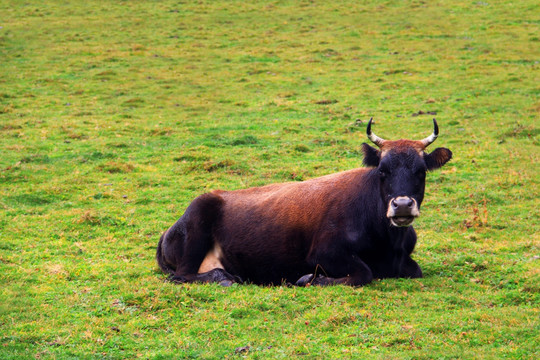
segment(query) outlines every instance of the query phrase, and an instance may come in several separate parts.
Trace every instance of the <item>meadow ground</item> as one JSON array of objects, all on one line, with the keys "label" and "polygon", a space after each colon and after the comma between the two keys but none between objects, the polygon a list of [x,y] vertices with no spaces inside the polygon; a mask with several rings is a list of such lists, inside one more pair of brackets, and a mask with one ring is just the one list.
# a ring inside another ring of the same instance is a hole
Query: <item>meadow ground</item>
[{"label": "meadow ground", "polygon": [[[0,9],[0,359],[51,358],[288,358],[535,359],[539,357],[539,307],[540,275],[538,190],[540,49],[540,7],[537,1],[347,1],[343,2],[301,1],[244,2],[236,1],[3,1]],[[159,235],[177,219],[195,196],[213,188],[233,189],[285,181],[298,181],[360,166],[366,120],[374,116],[377,135],[389,138],[421,138],[430,134],[432,116],[438,120],[442,132],[435,146],[450,147],[455,157],[444,169],[429,174],[422,217],[415,224],[420,238],[414,256],[425,272],[423,280],[381,280],[364,287],[303,288],[169,284],[155,266],[154,254]]]}]

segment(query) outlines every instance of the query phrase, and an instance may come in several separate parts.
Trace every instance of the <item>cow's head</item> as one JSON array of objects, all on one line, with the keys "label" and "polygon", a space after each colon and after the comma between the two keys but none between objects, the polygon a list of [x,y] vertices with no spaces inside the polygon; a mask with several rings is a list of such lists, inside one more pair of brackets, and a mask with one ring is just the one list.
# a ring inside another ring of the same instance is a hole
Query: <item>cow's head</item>
[{"label": "cow's head", "polygon": [[429,145],[435,141],[438,135],[438,123],[433,119],[434,129],[433,133],[425,139],[419,141],[409,140],[385,140],[375,135],[371,130],[372,118],[367,125],[367,134],[369,139],[378,146],[379,150],[363,143],[364,161],[365,166],[372,166],[377,168],[377,173],[380,183],[381,195],[386,207],[386,215],[393,226],[408,226],[412,224],[415,218],[420,215],[420,208],[424,195],[426,171],[438,169],[451,159],[453,153],[447,148],[438,148],[429,154],[424,151]]}]

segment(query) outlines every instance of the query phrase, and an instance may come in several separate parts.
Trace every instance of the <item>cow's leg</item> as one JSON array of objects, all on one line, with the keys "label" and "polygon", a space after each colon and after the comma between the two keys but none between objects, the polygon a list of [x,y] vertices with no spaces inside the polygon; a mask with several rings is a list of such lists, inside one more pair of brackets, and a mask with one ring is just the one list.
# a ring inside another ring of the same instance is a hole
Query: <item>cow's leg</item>
[{"label": "cow's leg", "polygon": [[369,264],[375,278],[381,279],[388,278],[417,278],[422,277],[422,271],[416,262],[411,258],[411,254],[414,249],[414,246],[416,242],[416,235],[413,228],[408,228],[401,242],[397,241],[396,240],[394,248],[388,249],[384,257],[380,257],[377,262]]},{"label": "cow's leg", "polygon": [[176,283],[192,283],[196,282],[201,283],[218,283],[224,286],[229,286],[235,283],[241,283],[242,281],[239,277],[235,276],[220,268],[216,268],[207,272],[195,274],[185,275],[184,276],[178,275],[172,275],[169,280]]},{"label": "cow's leg", "polygon": [[402,262],[400,267],[398,276],[408,278],[422,278],[422,273],[421,269],[417,263],[410,256],[414,249],[417,239],[416,233],[412,226],[405,236],[404,247],[404,253]]},{"label": "cow's leg", "polygon": [[296,283],[297,286],[304,286],[315,285],[324,286],[341,284],[355,286],[362,286],[369,283],[373,280],[373,275],[371,269],[360,259],[356,256],[350,254],[333,252],[334,256],[329,256],[319,257],[313,266],[318,273],[303,275]]},{"label": "cow's leg", "polygon": [[420,266],[408,255],[406,255],[401,267],[399,275],[399,277],[410,278],[421,278],[423,275]]}]

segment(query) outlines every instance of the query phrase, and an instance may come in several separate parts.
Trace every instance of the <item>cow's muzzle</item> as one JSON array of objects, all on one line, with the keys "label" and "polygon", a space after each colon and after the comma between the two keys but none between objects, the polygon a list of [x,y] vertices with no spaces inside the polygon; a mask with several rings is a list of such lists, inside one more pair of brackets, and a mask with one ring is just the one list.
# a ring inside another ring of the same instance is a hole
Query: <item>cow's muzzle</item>
[{"label": "cow's muzzle", "polygon": [[390,200],[388,205],[387,216],[390,220],[393,226],[402,227],[410,226],[413,222],[415,218],[419,216],[420,214],[416,200],[410,197],[406,196],[399,196]]}]

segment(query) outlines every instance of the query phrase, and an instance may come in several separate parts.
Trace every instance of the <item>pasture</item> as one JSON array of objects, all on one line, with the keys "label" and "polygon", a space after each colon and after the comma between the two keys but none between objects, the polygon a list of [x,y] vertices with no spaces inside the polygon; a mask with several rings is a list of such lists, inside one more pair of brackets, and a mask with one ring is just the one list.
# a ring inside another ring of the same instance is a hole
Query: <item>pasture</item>
[{"label": "pasture", "polygon": [[[539,357],[540,247],[539,209],[540,7],[537,1],[348,1],[335,3],[318,1],[68,1],[3,0],[0,9],[0,359],[145,358],[362,359],[535,359]],[[424,270],[424,278],[376,281],[366,287],[263,287],[251,285],[176,285],[165,282],[153,259],[160,234],[177,220],[194,197],[212,189],[235,189],[287,181],[299,181],[361,166],[361,148],[368,118],[374,117],[374,131],[383,138],[423,138],[432,132],[432,118],[436,116],[441,133],[435,145],[451,148],[455,157],[443,169],[428,174],[422,215],[415,223],[419,240],[413,257]]]}]

